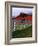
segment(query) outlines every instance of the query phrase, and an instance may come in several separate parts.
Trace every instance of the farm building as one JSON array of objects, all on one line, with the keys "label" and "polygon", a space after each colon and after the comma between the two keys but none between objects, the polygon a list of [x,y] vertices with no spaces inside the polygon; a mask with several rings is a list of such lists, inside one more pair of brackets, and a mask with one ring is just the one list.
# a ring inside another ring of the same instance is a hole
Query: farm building
[{"label": "farm building", "polygon": [[16,17],[12,17],[12,21],[16,22],[16,24],[24,24],[22,23],[27,24],[32,24],[32,15],[25,14],[23,13],[19,13],[21,14]]},{"label": "farm building", "polygon": [[27,25],[30,24],[28,25],[32,24],[32,15],[28,14],[30,15],[24,13],[20,13],[17,17],[12,17],[12,23],[13,25],[11,26],[14,26],[14,31],[16,27],[16,25],[20,25],[18,24],[23,25],[24,25],[24,28],[27,23]]},{"label": "farm building", "polygon": [[20,15],[16,17],[16,24],[32,24],[32,15],[24,14],[25,13],[20,13]]}]

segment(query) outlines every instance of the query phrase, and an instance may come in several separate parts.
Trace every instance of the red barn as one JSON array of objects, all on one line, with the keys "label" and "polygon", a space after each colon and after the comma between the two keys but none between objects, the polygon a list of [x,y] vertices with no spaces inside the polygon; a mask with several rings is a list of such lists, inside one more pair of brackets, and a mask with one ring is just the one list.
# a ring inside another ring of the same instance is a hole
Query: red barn
[{"label": "red barn", "polygon": [[21,14],[17,16],[16,19],[16,23],[19,24],[32,24],[32,15],[25,14],[23,13],[19,13]]},{"label": "red barn", "polygon": [[15,23],[16,21],[16,24],[32,24],[32,15],[27,14],[23,13],[19,13],[21,14],[16,17],[12,17],[12,19]]}]

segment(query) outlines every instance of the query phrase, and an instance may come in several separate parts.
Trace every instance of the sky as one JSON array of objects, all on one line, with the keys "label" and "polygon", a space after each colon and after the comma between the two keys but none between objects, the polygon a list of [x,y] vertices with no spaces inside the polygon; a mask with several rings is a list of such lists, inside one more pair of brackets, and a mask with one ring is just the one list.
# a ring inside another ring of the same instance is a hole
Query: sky
[{"label": "sky", "polygon": [[23,12],[24,13],[28,14],[32,14],[32,8],[23,8],[13,7],[12,10],[12,16],[16,17],[17,16],[21,13]]}]

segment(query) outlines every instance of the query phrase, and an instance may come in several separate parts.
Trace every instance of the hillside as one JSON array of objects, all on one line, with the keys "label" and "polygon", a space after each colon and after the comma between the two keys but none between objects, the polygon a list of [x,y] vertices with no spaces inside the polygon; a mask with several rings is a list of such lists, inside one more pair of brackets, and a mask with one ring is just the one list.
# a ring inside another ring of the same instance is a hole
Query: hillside
[{"label": "hillside", "polygon": [[28,37],[32,37],[32,25],[24,29],[18,30],[12,32],[12,37],[15,38],[21,38]]}]

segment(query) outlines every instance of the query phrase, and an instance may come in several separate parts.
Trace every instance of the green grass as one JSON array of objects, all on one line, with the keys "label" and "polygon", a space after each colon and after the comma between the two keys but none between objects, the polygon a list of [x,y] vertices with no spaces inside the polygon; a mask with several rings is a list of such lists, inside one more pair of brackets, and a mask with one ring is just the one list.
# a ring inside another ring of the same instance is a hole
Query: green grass
[{"label": "green grass", "polygon": [[17,30],[21,30],[26,28],[32,25],[26,24],[28,25],[24,24],[17,24],[16,27]]},{"label": "green grass", "polygon": [[20,30],[16,29],[17,30],[12,32],[12,37],[15,38],[21,38],[28,37],[32,37],[32,25],[28,27]]}]

